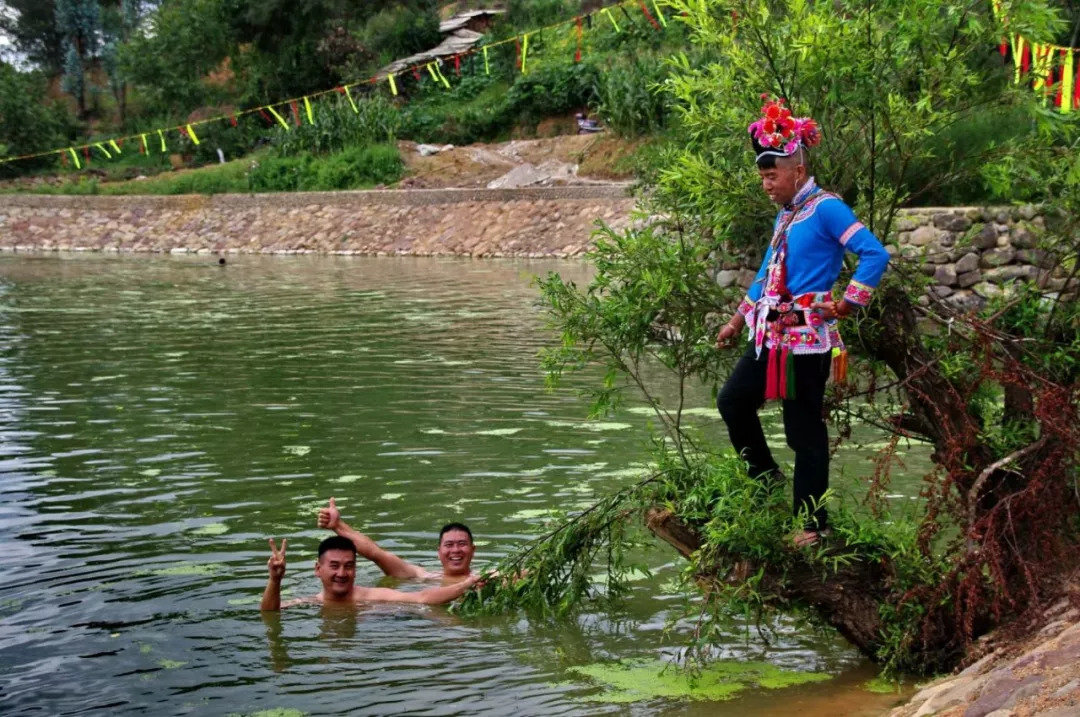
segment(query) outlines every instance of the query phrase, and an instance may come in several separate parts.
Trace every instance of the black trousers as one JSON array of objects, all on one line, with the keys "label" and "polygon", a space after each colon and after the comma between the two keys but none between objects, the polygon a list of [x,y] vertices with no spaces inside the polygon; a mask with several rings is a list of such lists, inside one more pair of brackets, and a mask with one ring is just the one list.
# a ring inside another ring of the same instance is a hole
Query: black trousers
[{"label": "black trousers", "polygon": [[[831,369],[831,354],[802,354],[794,357],[796,399],[782,401],[783,423],[788,446],[795,452],[794,485],[794,509],[796,513],[805,509],[810,516],[807,529],[824,529],[827,525],[827,513],[823,507],[817,506],[828,487],[829,455],[828,436],[823,414],[823,402],[826,383]],[[727,426],[732,446],[748,462],[750,476],[760,477],[778,469],[766,441],[757,412],[764,405],[769,349],[763,347],[760,358],[756,357],[753,343],[740,359],[717,397],[717,407]]]}]

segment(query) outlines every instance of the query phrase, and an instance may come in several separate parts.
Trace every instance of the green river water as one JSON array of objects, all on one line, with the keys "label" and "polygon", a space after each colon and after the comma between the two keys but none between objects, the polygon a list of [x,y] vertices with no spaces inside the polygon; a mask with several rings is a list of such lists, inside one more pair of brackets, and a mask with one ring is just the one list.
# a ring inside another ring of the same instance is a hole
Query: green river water
[{"label": "green river water", "polygon": [[[475,565],[481,568],[541,532],[548,510],[579,508],[595,495],[635,480],[648,436],[648,417],[633,405],[601,423],[588,423],[582,376],[553,392],[546,391],[535,353],[551,339],[530,277],[553,269],[584,282],[588,269],[580,263],[373,258],[235,258],[221,268],[213,257],[1,256],[0,266],[0,713],[11,715],[134,714],[724,715],[877,715],[900,699],[864,690],[875,671],[841,640],[778,623],[779,640],[767,646],[736,625],[717,655],[731,662],[825,674],[829,680],[770,689],[752,681],[726,701],[606,692],[595,665],[621,660],[670,660],[681,643],[662,634],[666,619],[681,601],[663,589],[682,565],[673,552],[660,545],[645,557],[658,570],[639,583],[619,616],[589,613],[554,623],[520,616],[463,620],[441,608],[380,605],[341,614],[304,606],[261,617],[256,605],[266,577],[267,537],[289,537],[287,590],[292,597],[318,591],[311,569],[320,532],[314,513],[333,494],[347,520],[405,558],[431,567],[438,527],[451,520],[467,521],[480,541]],[[871,472],[867,450],[841,452],[834,472],[841,487]],[[717,444],[727,441],[706,389],[700,389],[695,420]],[[374,566],[361,565],[357,582],[386,584]],[[915,487],[899,485],[895,500],[908,500]],[[774,415],[769,432],[783,444]]]}]

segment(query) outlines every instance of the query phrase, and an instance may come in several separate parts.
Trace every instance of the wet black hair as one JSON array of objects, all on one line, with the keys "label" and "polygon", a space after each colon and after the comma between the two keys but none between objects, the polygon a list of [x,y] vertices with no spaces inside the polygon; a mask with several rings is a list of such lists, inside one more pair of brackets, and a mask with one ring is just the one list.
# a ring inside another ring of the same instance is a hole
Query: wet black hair
[{"label": "wet black hair", "polygon": [[321,560],[322,555],[329,550],[346,550],[356,554],[356,550],[355,546],[351,540],[342,536],[334,535],[325,539],[319,544],[318,551],[318,555]]},{"label": "wet black hair", "polygon": [[473,536],[471,530],[465,524],[457,522],[453,522],[445,525],[440,529],[439,538],[440,544],[442,538],[447,532],[454,531],[461,531],[466,533],[469,537],[470,543],[473,543]]}]

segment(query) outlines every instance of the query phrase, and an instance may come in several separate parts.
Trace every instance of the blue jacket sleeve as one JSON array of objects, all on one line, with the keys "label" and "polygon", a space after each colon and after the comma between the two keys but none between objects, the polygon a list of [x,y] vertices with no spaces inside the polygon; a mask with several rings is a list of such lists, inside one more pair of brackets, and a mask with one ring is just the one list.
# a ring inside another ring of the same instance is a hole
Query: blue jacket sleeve
[{"label": "blue jacket sleeve", "polygon": [[845,250],[855,253],[858,257],[858,264],[851,281],[845,291],[844,299],[850,303],[865,306],[869,304],[873,291],[878,285],[886,269],[890,257],[880,242],[855,216],[851,209],[839,199],[831,199],[823,202],[818,208],[826,232],[837,240]]}]

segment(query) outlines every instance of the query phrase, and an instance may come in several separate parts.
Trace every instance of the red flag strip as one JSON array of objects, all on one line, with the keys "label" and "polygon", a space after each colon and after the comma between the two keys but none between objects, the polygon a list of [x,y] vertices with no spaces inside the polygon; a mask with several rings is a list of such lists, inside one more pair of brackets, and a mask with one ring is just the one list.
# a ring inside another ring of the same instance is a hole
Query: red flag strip
[{"label": "red flag strip", "polygon": [[658,22],[654,18],[649,11],[643,0],[639,0],[639,4],[641,9],[646,17],[656,30],[660,32],[661,28]]},{"label": "red flag strip", "polygon": [[300,116],[299,109],[297,101],[292,101],[290,105],[296,127],[300,127],[302,123]]},{"label": "red flag strip", "polygon": [[519,37],[515,37],[515,42],[516,56],[515,67],[520,70],[521,68],[521,45]]},{"label": "red flag strip", "polygon": [[453,57],[456,76],[461,76],[460,63],[460,55],[456,53]]},{"label": "red flag strip", "polygon": [[[1080,62],[1077,62],[1076,79],[1075,77],[1073,88],[1073,98],[1074,108],[1080,108]],[[1080,55],[1080,52],[1076,53]]]},{"label": "red flag strip", "polygon": [[576,24],[577,46],[575,54],[575,63],[581,62],[582,56],[582,41],[583,35],[582,20],[582,16],[576,16]]},{"label": "red flag strip", "polygon": [[259,108],[259,112],[268,125],[273,125],[274,121],[267,112],[263,108]]},{"label": "red flag strip", "polygon": [[234,113],[233,115],[230,115],[230,122],[233,127],[237,127],[238,126],[238,122],[237,118]]},{"label": "red flag strip", "polygon": [[1029,70],[1031,61],[1031,51],[1028,43],[1026,43],[1022,53],[1021,64],[1022,72],[1026,74]]}]

